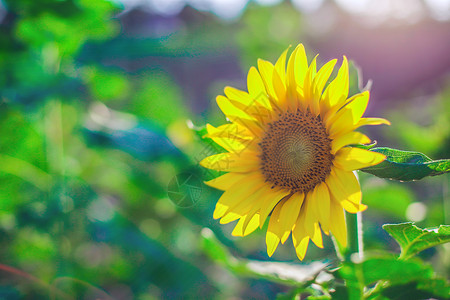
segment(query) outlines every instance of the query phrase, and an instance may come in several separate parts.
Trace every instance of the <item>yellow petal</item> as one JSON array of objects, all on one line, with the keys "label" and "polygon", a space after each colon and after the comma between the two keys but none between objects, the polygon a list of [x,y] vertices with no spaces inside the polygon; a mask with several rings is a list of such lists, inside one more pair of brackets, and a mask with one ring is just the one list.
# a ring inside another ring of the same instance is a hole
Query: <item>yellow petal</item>
[{"label": "yellow petal", "polygon": [[261,222],[260,227],[262,228],[268,216],[273,209],[283,198],[288,196],[290,193],[290,191],[281,189],[274,188],[274,189],[267,190],[267,192],[260,202],[262,203],[260,212],[261,218]]},{"label": "yellow petal", "polygon": [[338,60],[334,59],[324,64],[321,68],[317,73],[313,81],[314,92],[320,99],[320,97],[327,82],[331,74],[332,73],[337,61]]},{"label": "yellow petal", "polygon": [[272,104],[270,100],[269,94],[262,77],[258,71],[255,67],[251,67],[248,74],[247,81],[248,88],[250,97],[252,98],[254,102],[265,109],[269,111],[269,112],[273,110]]},{"label": "yellow petal", "polygon": [[275,100],[276,96],[273,86],[273,77],[274,67],[270,62],[260,59],[258,59],[258,68],[260,72],[261,77],[264,83],[264,85],[269,96],[269,101],[273,109],[279,111],[277,112],[281,112]]},{"label": "yellow petal", "polygon": [[[275,64],[275,70],[278,74],[282,83],[284,84],[286,81],[286,61],[287,53],[290,47],[290,45],[281,55]],[[275,87],[274,87],[275,89],[277,88]]]},{"label": "yellow petal", "polygon": [[[264,93],[259,93],[258,98],[254,98],[245,92],[231,87],[226,87],[224,91],[227,96],[229,101],[235,108],[239,109],[243,113],[249,116],[251,120],[255,120],[259,123],[265,123],[266,121],[271,119],[271,113],[272,109]],[[255,72],[257,72],[255,68]]]},{"label": "yellow petal", "polygon": [[233,212],[228,212],[219,220],[220,224],[227,224],[236,220],[244,216],[241,215]]},{"label": "yellow petal", "polygon": [[258,228],[259,224],[259,214],[256,214],[252,216],[247,215],[243,217],[240,219],[232,232],[233,237],[234,236],[246,236],[253,232]]},{"label": "yellow petal", "polygon": [[266,234],[266,238],[267,252],[269,257],[271,257],[275,251],[279,244],[280,240],[280,239],[277,235],[273,233],[268,231]]},{"label": "yellow petal", "polygon": [[244,151],[249,150],[247,151],[252,151],[256,152],[259,151],[258,145],[254,140],[248,139],[242,139],[230,136],[231,137],[210,137],[215,143],[219,145],[230,153],[232,153],[238,155]]},{"label": "yellow petal", "polygon": [[295,248],[296,250],[297,257],[301,260],[303,260],[305,256],[309,242],[309,236],[305,236],[299,243],[297,247]]},{"label": "yellow petal", "polygon": [[260,222],[261,220],[259,212],[258,214],[259,208],[258,206],[254,206],[249,212],[245,221],[244,222],[243,227],[244,237],[249,229],[251,233],[252,232],[257,228],[253,229],[254,226],[259,227],[260,227]]},{"label": "yellow petal", "polygon": [[[248,197],[242,199],[234,206],[230,206],[228,211],[236,213],[242,216],[247,215],[253,215],[258,212],[259,212],[264,199],[271,195],[270,191],[267,191],[271,189],[267,185],[267,184],[262,186],[254,193]],[[246,221],[251,221],[248,217]]]},{"label": "yellow petal", "polygon": [[334,161],[334,165],[344,170],[349,171],[355,170],[379,164],[387,158],[383,154],[358,148],[350,147],[345,147],[336,152]]},{"label": "yellow petal", "polygon": [[330,139],[334,139],[338,136],[346,133],[353,130],[354,126],[353,125],[353,120],[352,111],[344,108],[339,113],[338,111],[339,116],[335,121],[330,124],[327,128]]},{"label": "yellow petal", "polygon": [[316,208],[315,210],[322,228],[326,232],[330,231],[329,230],[330,207],[330,197],[328,189],[325,183],[321,182],[312,192],[311,199],[314,204]]},{"label": "yellow petal", "polygon": [[342,247],[346,247],[347,245],[347,233],[345,217],[343,208],[340,205],[340,204],[334,201],[331,201],[330,222],[330,230],[334,236],[341,245]]},{"label": "yellow petal", "polygon": [[359,132],[353,131],[352,131],[348,133],[337,137],[337,138],[332,141],[332,147],[331,152],[333,155],[339,150],[345,146],[353,144],[368,144],[372,141],[367,136]]},{"label": "yellow petal", "polygon": [[300,260],[303,260],[304,257],[309,243],[310,238],[309,235],[308,236],[304,227],[304,211],[302,208],[302,211],[299,216],[292,231],[292,238],[294,246],[297,255]]},{"label": "yellow petal", "polygon": [[242,182],[248,175],[249,174],[241,173],[235,173],[231,172],[233,173],[227,173],[211,180],[204,183],[211,187],[224,191],[228,189],[232,186],[238,182]]},{"label": "yellow petal", "polygon": [[251,131],[255,136],[260,136],[262,132],[262,128],[259,125],[257,120],[241,110],[232,104],[229,99],[223,96],[219,95],[216,99],[217,104],[222,111],[227,117],[231,121],[237,123],[245,127]]},{"label": "yellow petal", "polygon": [[213,214],[213,218],[216,219],[220,218],[226,214],[228,210],[228,206],[226,205],[224,205],[218,202],[219,203],[216,203],[215,209]]},{"label": "yellow petal", "polygon": [[249,151],[244,151],[238,155],[233,153],[222,153],[210,156],[200,161],[200,165],[206,168],[226,172],[248,172],[258,170],[260,165],[259,160],[258,153]]},{"label": "yellow petal", "polygon": [[344,55],[342,64],[335,79],[329,84],[324,93],[323,101],[321,101],[321,112],[325,113],[329,109],[334,106],[341,106],[347,98],[349,90],[349,77],[348,62],[346,57]]},{"label": "yellow petal", "polygon": [[252,132],[247,129],[247,128],[235,123],[231,123],[229,124],[225,124],[218,127],[217,128],[209,124],[206,125],[207,133],[208,131],[207,137],[213,138],[214,137],[220,137],[237,138],[245,140],[251,139],[255,138]]},{"label": "yellow petal", "polygon": [[310,107],[311,110],[313,107],[312,102],[313,104],[313,85],[312,87],[314,77],[316,74],[316,60],[318,55],[316,55],[316,56],[311,63],[306,73],[303,89],[304,95],[304,100],[307,105],[306,106],[306,107]]},{"label": "yellow petal", "polygon": [[[339,106],[332,107],[325,115],[324,119],[324,123],[329,126],[337,120],[341,118],[346,118],[350,119],[347,115],[351,116],[352,125],[356,125],[358,123],[366,109],[369,99],[369,92],[365,90],[365,92],[357,94],[346,100],[345,100],[344,106],[341,110]],[[348,131],[354,129],[354,126],[348,127]],[[350,110],[351,114],[348,113],[348,110]],[[346,116],[343,115],[346,114]]]},{"label": "yellow petal", "polygon": [[[267,216],[275,205],[282,199],[287,192],[275,192],[273,188],[272,190],[269,185],[265,184],[259,188],[259,189],[249,196],[241,199],[241,201],[236,202],[232,205],[226,207],[226,212],[231,213],[235,213],[241,217],[245,215],[253,216],[253,215],[257,214],[261,215],[261,210],[264,214],[264,218],[259,218],[260,222],[259,226],[262,228],[267,217]],[[243,225],[244,232],[250,219],[251,218],[247,218]],[[229,216],[224,222],[230,220],[233,216]]]},{"label": "yellow petal", "polygon": [[295,223],[294,227],[292,231],[292,237],[294,245],[294,247],[297,247],[301,240],[305,237],[309,236],[306,231],[305,228],[305,213],[306,211],[302,207],[299,215]]},{"label": "yellow petal", "polygon": [[307,235],[311,237],[314,235],[314,223],[317,222],[318,218],[315,213],[315,209],[311,198],[312,193],[311,192],[306,195],[304,204],[302,208],[302,214],[304,225],[305,230]]},{"label": "yellow petal", "polygon": [[369,91],[364,91],[366,92],[360,93],[355,95],[349,99],[349,103],[345,106],[345,109],[348,109],[352,111],[352,120],[354,125],[356,125],[359,121],[364,113],[367,107],[369,100],[369,95],[370,97]]},{"label": "yellow petal", "polygon": [[296,66],[295,60],[297,56],[297,53],[303,45],[299,44],[294,50],[289,58],[287,66],[286,78],[287,82],[287,91],[288,97],[287,102],[288,108],[292,110],[293,111],[297,109],[297,83],[295,79],[295,64]]},{"label": "yellow petal", "polygon": [[251,67],[248,73],[247,80],[247,85],[250,96],[255,100],[259,98],[263,95],[265,96],[267,93],[264,83],[259,73],[255,67]]},{"label": "yellow petal", "polygon": [[277,100],[277,104],[280,110],[282,111],[286,111],[288,106],[287,104],[286,97],[286,89],[285,85],[277,71],[275,69],[272,76],[273,80],[273,84]]},{"label": "yellow petal", "polygon": [[318,71],[316,76],[314,77],[312,85],[313,93],[312,97],[313,103],[311,111],[313,112],[316,117],[320,112],[319,101],[321,98],[322,92],[326,83],[328,80],[332,72],[337,61],[335,58],[334,60],[330,61],[327,63]]},{"label": "yellow petal", "polygon": [[301,44],[299,44],[296,49],[295,62],[295,69],[294,71],[295,75],[295,79],[297,86],[302,87],[303,87],[304,82],[306,74],[308,67],[307,58],[304,46]]},{"label": "yellow petal", "polygon": [[238,118],[251,120],[252,121],[256,121],[246,113],[241,110],[231,103],[229,99],[221,95],[220,95],[216,97],[216,101],[219,107],[222,111],[230,120],[234,122],[234,119]]},{"label": "yellow petal", "polygon": [[269,224],[267,232],[266,237],[267,252],[269,257],[271,257],[276,249],[280,241],[282,236],[281,232],[279,216],[281,211],[281,209],[286,200],[286,198],[278,203],[274,209],[271,218],[270,216]]},{"label": "yellow petal", "polygon": [[253,104],[256,100],[250,95],[247,92],[228,86],[224,88],[224,92],[227,98],[235,105],[236,102],[242,104],[246,106]]},{"label": "yellow petal", "polygon": [[230,207],[234,207],[238,203],[249,197],[259,189],[265,185],[264,179],[258,171],[247,176],[243,182],[239,182],[235,184],[225,191],[220,198],[216,204],[216,208],[213,215],[214,219],[217,219],[223,217]]},{"label": "yellow petal", "polygon": [[340,204],[343,208],[351,213],[359,212],[365,210],[368,206],[361,204],[362,193],[358,182],[355,176],[352,172],[343,171],[337,168],[333,168],[330,173],[330,174],[326,180],[327,187],[328,186],[332,202],[334,201]]},{"label": "yellow petal", "polygon": [[323,240],[321,230],[319,225],[316,221],[314,224],[314,232],[312,236],[310,237],[313,242],[317,247],[322,248],[323,248]]},{"label": "yellow petal", "polygon": [[280,221],[280,231],[282,236],[281,241],[284,244],[290,233],[299,215],[301,207],[305,197],[304,193],[296,193],[288,199],[284,203],[281,209],[279,217]]},{"label": "yellow petal", "polygon": [[358,128],[362,126],[369,125],[379,125],[383,124],[387,125],[391,125],[391,124],[388,120],[381,118],[363,118],[359,120],[360,121],[356,124],[355,128]]}]

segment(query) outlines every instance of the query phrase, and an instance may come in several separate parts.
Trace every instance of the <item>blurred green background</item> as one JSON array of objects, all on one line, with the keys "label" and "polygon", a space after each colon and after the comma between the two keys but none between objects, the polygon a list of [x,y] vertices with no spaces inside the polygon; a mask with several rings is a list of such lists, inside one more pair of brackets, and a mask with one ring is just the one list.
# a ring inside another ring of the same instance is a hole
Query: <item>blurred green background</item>
[{"label": "blurred green background", "polygon": [[[215,98],[228,84],[245,90],[246,73],[259,57],[274,61],[288,45],[305,44],[309,58],[320,52],[319,62],[345,55],[353,60],[351,92],[356,93],[372,78],[371,102],[366,115],[385,117],[393,123],[390,127],[365,129],[380,145],[424,152],[434,159],[450,158],[450,1],[353,1],[349,0],[293,1],[147,0],[2,0],[0,4],[0,299],[273,299],[278,293],[288,290],[287,286],[244,271],[226,269],[207,237],[212,233],[202,228],[208,227],[234,256],[246,259],[293,262],[299,264],[291,245],[282,246],[270,260],[267,256],[263,229],[244,239],[231,237],[232,225],[220,225],[211,215],[220,193],[203,185],[202,181],[215,175],[198,167],[198,161],[216,151],[215,146],[200,138],[201,127],[208,123],[219,125],[226,120],[215,103]],[[450,223],[449,176],[434,177],[411,183],[392,182],[361,173],[364,202],[370,206],[364,214],[365,246],[370,251],[398,251],[398,245],[380,228],[385,222],[416,221],[419,226],[430,227]],[[439,247],[421,253],[441,275],[448,277],[450,270],[449,250]],[[337,258],[328,237],[323,250],[311,245],[304,262],[320,261],[331,262]]]}]

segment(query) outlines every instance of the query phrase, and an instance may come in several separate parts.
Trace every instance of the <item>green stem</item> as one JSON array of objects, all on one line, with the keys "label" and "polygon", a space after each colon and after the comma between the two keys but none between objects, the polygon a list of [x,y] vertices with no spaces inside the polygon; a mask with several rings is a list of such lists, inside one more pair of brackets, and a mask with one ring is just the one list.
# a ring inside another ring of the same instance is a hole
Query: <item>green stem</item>
[{"label": "green stem", "polygon": [[358,254],[358,258],[361,259],[363,258],[362,230],[362,216],[361,212],[354,214],[348,213],[346,213],[348,244],[347,250],[345,254],[345,260],[349,260],[352,255],[356,253]]},{"label": "green stem", "polygon": [[347,236],[347,247],[342,247],[333,237],[333,241],[335,246],[336,252],[339,258],[344,261],[350,261],[351,257],[356,253],[357,253],[359,259],[363,258],[362,228],[362,216],[360,212],[355,214],[353,214],[346,212]]}]

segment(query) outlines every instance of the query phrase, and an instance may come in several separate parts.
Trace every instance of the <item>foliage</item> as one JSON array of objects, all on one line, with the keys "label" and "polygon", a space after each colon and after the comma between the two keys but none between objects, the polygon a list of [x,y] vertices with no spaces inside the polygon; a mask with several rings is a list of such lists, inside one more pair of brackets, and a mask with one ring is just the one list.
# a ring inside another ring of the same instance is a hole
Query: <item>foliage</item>
[{"label": "foliage", "polygon": [[435,176],[450,172],[450,159],[434,160],[431,159],[422,153],[410,151],[405,151],[383,147],[371,148],[371,151],[377,152],[386,155],[386,160],[379,164],[378,165],[362,169],[362,171],[372,174],[378,177],[406,181],[416,180],[421,179],[427,176]]},{"label": "foliage", "polygon": [[401,224],[386,224],[382,227],[401,245],[401,251],[400,258],[408,258],[428,248],[445,243],[450,242],[450,225],[442,225],[435,229],[421,229],[411,223],[403,223]]},{"label": "foliage", "polygon": [[[270,260],[265,254],[263,237],[256,233],[246,239],[229,238],[228,229],[212,219],[212,211],[220,193],[202,184],[203,180],[216,176],[198,167],[198,160],[222,149],[204,136],[204,123],[221,124],[213,98],[228,84],[243,81],[245,71],[260,57],[273,58],[290,44],[295,45],[300,40],[317,44],[319,40],[308,34],[309,18],[293,9],[289,0],[268,8],[251,2],[241,19],[226,23],[207,13],[187,8],[177,16],[161,16],[138,8],[126,10],[114,1],[92,0],[4,0],[4,16],[0,23],[0,239],[0,298],[5,299],[221,299],[233,298],[290,299],[300,296],[310,299],[359,299],[448,298],[448,249],[442,246],[448,239],[448,225],[443,225],[448,204],[448,169],[448,90],[437,90],[429,127],[422,126],[413,118],[402,118],[406,109],[389,112],[399,117],[392,127],[398,147],[414,149],[442,159],[435,161],[420,153],[371,146],[365,147],[386,154],[388,159],[378,166],[364,170],[360,177],[365,203],[370,206],[365,214],[364,225],[368,253],[363,260],[351,259],[341,262],[334,251],[331,239],[324,240],[324,249],[310,249],[305,263],[300,264],[286,246]],[[419,200],[429,209],[425,219],[416,225],[408,223],[407,212]],[[361,90],[360,71],[354,62],[351,66],[350,94]],[[171,189],[181,174],[191,176],[183,191]],[[380,228],[386,222],[403,222],[383,226],[401,246],[400,258],[393,254],[399,246]],[[176,192],[182,198],[189,194],[190,205],[176,201],[169,195]],[[411,184],[380,179],[375,176],[403,181],[425,179]],[[388,134],[378,132],[380,144],[387,144]]]}]

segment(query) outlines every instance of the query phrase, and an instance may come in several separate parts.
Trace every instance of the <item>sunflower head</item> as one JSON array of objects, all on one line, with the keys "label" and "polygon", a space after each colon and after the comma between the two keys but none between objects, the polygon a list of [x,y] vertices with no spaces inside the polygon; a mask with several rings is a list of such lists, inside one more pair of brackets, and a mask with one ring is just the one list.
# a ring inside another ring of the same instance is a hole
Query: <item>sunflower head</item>
[{"label": "sunflower head", "polygon": [[323,247],[322,232],[326,234],[332,233],[341,245],[347,245],[346,227],[344,210],[354,214],[367,208],[361,201],[361,191],[354,170],[378,164],[385,159],[385,155],[349,146],[357,144],[366,144],[372,142],[367,136],[354,130],[365,125],[390,124],[387,120],[379,118],[362,118],[369,100],[369,91],[360,93],[348,98],[349,86],[348,63],[345,55],[337,76],[328,84],[330,76],[337,61],[332,59],[316,71],[316,57],[308,64],[304,47],[300,43],[287,60],[287,49],[274,65],[264,60],[258,60],[258,69],[251,67],[247,79],[248,93],[228,86],[224,89],[226,96],[217,96],[217,103],[230,122],[218,127],[207,125],[208,136],[229,152],[207,157],[199,163],[206,168],[229,172],[205,183],[224,192],[215,207],[214,216],[223,224],[238,220],[232,234],[238,236],[244,236],[263,226],[267,218],[271,214],[266,236],[267,251],[270,257],[279,244],[285,242],[291,234],[297,256],[303,260],[310,240],[319,247]]}]

